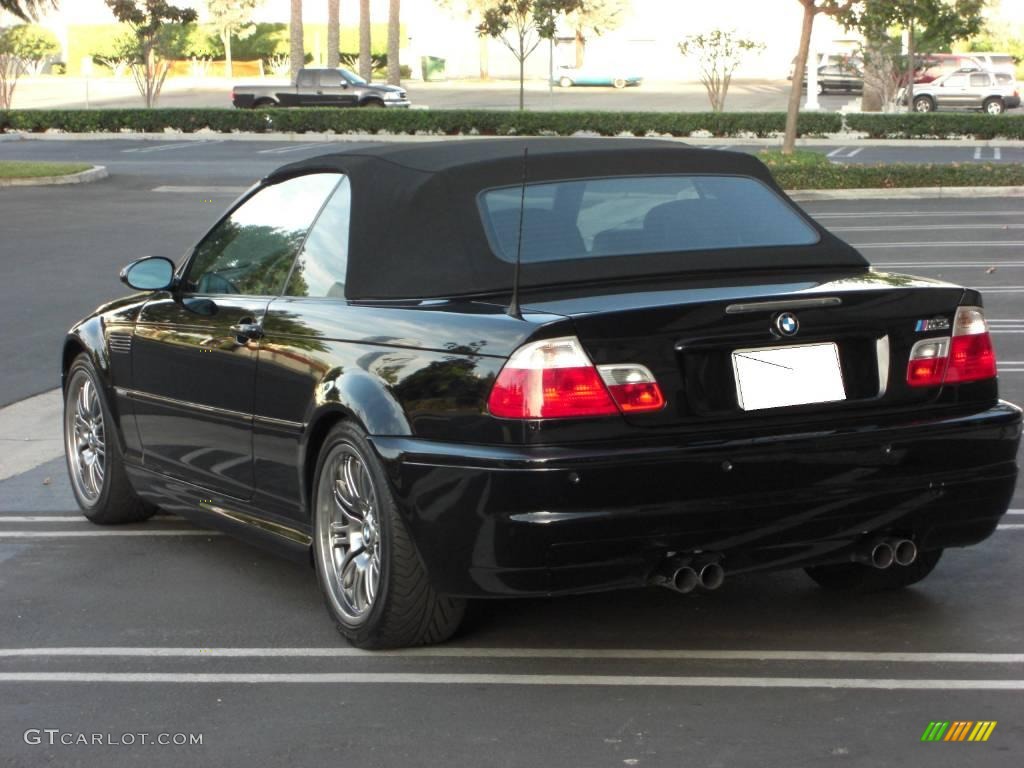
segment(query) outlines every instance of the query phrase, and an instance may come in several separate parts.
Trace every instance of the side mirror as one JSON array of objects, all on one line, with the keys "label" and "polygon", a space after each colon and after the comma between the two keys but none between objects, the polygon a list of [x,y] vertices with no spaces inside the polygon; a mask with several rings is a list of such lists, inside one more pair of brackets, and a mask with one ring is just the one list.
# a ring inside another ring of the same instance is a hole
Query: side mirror
[{"label": "side mirror", "polygon": [[147,257],[128,264],[120,273],[120,280],[128,286],[136,290],[149,291],[166,290],[173,286],[175,266],[173,262],[163,257]]}]

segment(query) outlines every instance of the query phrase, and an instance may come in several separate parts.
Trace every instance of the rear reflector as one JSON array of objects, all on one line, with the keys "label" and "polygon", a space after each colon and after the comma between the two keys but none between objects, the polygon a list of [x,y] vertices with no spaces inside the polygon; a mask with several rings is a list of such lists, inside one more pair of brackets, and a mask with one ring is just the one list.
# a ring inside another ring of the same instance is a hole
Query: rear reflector
[{"label": "rear reflector", "polygon": [[944,384],[964,383],[996,377],[996,360],[983,310],[977,307],[962,307],[957,310],[951,337],[925,339],[917,342],[912,348],[907,371],[907,384],[913,387],[932,387]]},{"label": "rear reflector", "polygon": [[525,344],[511,356],[499,374],[489,396],[488,407],[491,414],[499,418],[531,419],[576,418],[606,416],[626,412],[631,413],[656,410],[664,406],[664,398],[652,374],[643,366],[630,364],[595,367],[575,337],[564,337]]}]

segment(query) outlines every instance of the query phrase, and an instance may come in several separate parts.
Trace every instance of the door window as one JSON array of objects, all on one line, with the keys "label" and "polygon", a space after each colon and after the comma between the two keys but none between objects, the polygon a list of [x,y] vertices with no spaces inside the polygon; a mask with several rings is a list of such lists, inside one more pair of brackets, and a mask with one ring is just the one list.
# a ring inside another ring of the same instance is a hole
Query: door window
[{"label": "door window", "polygon": [[346,277],[351,200],[351,190],[348,178],[344,177],[310,231],[288,283],[286,295],[295,296],[344,298]]},{"label": "door window", "polygon": [[315,82],[315,73],[311,71],[300,71],[297,81],[297,85],[300,87],[312,87]]},{"label": "door window", "polygon": [[966,75],[957,74],[959,75],[952,75],[945,80],[942,85],[947,88],[962,87],[967,86],[967,80]]},{"label": "door window", "polygon": [[970,85],[973,87],[984,87],[989,85],[989,80],[987,75],[979,73],[970,75]]},{"label": "door window", "polygon": [[209,294],[278,295],[309,227],[340,178],[340,174],[321,173],[297,177],[260,189],[210,231],[196,248],[185,279],[185,291]]},{"label": "door window", "polygon": [[340,72],[333,70],[324,70],[319,73],[319,83],[321,87],[341,87],[343,82]]}]

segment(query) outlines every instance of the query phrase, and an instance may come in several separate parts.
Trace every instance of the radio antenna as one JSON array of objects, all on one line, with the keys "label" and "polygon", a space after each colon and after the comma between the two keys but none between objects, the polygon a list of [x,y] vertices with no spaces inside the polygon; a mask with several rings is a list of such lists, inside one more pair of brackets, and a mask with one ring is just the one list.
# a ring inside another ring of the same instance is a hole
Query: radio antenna
[{"label": "radio antenna", "polygon": [[519,303],[519,284],[522,253],[523,231],[525,212],[525,200],[528,177],[528,147],[524,146],[523,159],[521,193],[517,245],[510,302],[507,312],[509,316],[518,319],[523,319]]}]

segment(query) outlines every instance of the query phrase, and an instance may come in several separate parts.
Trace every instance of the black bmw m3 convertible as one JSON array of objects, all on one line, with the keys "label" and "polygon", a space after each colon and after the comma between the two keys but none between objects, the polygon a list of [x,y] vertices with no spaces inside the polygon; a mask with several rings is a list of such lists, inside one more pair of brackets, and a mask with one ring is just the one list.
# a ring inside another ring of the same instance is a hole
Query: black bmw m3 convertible
[{"label": "black bmw m3 convertible", "polygon": [[991,535],[1013,494],[1022,411],[998,398],[995,358],[979,292],[939,281],[874,271],[859,253],[803,214],[754,157],[654,140],[535,139],[389,144],[325,155],[281,168],[244,194],[178,265],[157,256],[135,261],[121,275],[136,292],[99,309],[70,329],[62,352],[66,452],[73,488],[86,517],[100,525],[142,521],[159,508],[210,523],[314,563],[330,614],[355,646],[378,648],[443,641],[457,629],[468,597],[563,594],[656,584],[682,592],[716,588],[733,574],[800,567],[825,588],[863,591],[904,587],[925,578],[946,548],[976,544]]}]

